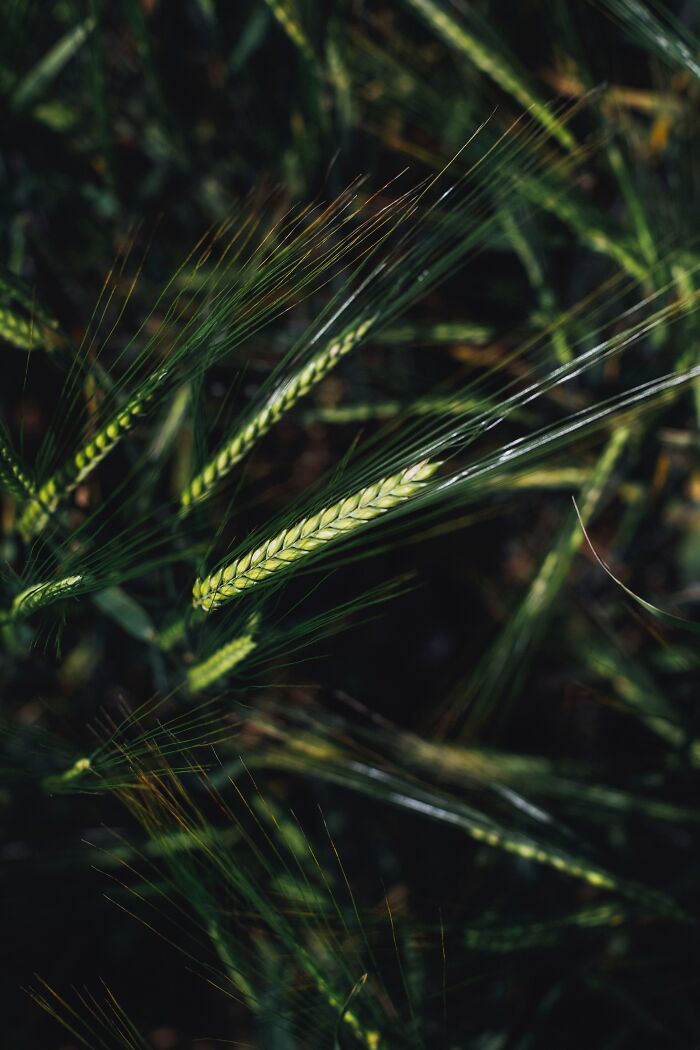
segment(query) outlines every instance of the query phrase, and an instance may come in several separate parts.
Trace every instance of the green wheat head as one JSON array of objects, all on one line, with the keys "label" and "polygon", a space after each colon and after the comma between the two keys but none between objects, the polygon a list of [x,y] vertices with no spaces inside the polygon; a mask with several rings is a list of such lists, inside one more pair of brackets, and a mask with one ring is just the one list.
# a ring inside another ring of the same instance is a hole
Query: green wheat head
[{"label": "green wheat head", "polygon": [[[99,429],[92,439],[70,458],[64,466],[39,488],[31,502],[26,506],[20,518],[19,527],[21,534],[27,540],[41,533],[46,526],[51,515],[68,496],[84,481],[130,430],[155,394],[154,385],[150,383],[134,396],[128,404],[116,412],[109,421]],[[164,371],[157,379],[164,379]]]},{"label": "green wheat head", "polygon": [[75,590],[83,580],[83,575],[73,575],[58,580],[35,584],[24,590],[14,598],[10,613],[11,619],[17,619],[29,615],[37,609],[65,597]]},{"label": "green wheat head", "polygon": [[37,302],[32,290],[13,273],[0,266],[0,339],[19,349],[29,351],[40,348],[51,350],[60,339],[57,332],[58,323],[50,314],[43,305]]},{"label": "green wheat head", "polygon": [[9,492],[19,504],[34,496],[34,484],[21,463],[14,453],[4,432],[4,428],[0,427],[0,489]]},{"label": "green wheat head", "polygon": [[236,668],[258,647],[254,634],[260,619],[259,614],[255,614],[249,619],[247,632],[240,635],[219,649],[211,656],[190,668],[187,673],[187,681],[190,692],[194,694],[201,692]]},{"label": "green wheat head", "polygon": [[37,324],[22,317],[7,307],[0,307],[0,339],[4,340],[13,346],[25,350],[31,350],[43,345],[41,329]]},{"label": "green wheat head", "polygon": [[209,613],[259,583],[266,580],[329,543],[361,527],[381,515],[417,495],[441,464],[424,460],[404,470],[370,485],[292,526],[212,575],[196,580],[193,589],[193,605]]},{"label": "green wheat head", "polygon": [[[492,1040],[557,1042],[566,1008],[621,1000],[618,1028],[603,1008],[592,1043],[626,1046],[636,1021],[685,1045],[697,1034],[683,950],[692,932],[698,811],[684,790],[700,772],[700,748],[689,683],[700,667],[697,620],[662,611],[668,564],[679,604],[691,602],[695,553],[692,473],[700,423],[700,255],[689,220],[700,147],[691,134],[700,80],[700,38],[692,19],[665,0],[553,1],[536,21],[514,6],[433,0],[323,5],[297,0],[230,5],[198,0],[182,16],[141,0],[116,5],[8,0],[0,36],[0,95],[7,100],[11,189],[0,202],[0,415],[0,799],[12,808],[9,944],[19,960],[68,954],[76,985],[91,962],[76,954],[110,884],[122,913],[145,926],[132,946],[177,979],[173,953],[206,990],[169,1017],[173,980],[136,988],[136,1022],[107,986],[65,997],[38,978],[33,1000],[88,1050],[149,1050],[160,1026],[184,1039],[201,1012],[226,1030],[210,1037],[280,1050],[416,1050]],[[66,914],[46,923],[41,898],[59,867],[67,873]],[[493,1020],[513,996],[533,992],[532,960],[538,968],[536,1015]],[[36,1020],[15,1021],[13,1001],[2,1022],[12,1045],[31,1042]],[[176,206],[161,246],[147,227],[159,202]],[[171,69],[204,88],[193,102],[168,89]],[[117,254],[93,308],[86,298],[106,251]],[[270,438],[294,414],[303,451]],[[109,971],[122,951],[119,915],[103,948]],[[260,78],[272,75],[288,96],[261,100]],[[380,621],[383,676],[367,654]],[[219,414],[219,385],[231,378],[231,415]],[[224,510],[227,485],[241,481],[234,518]],[[46,879],[26,879],[27,862],[45,857]],[[339,404],[322,389],[347,370]],[[268,371],[258,348],[283,348]],[[525,725],[527,753],[508,751]],[[415,837],[435,845],[413,862]],[[348,169],[361,146],[363,177]],[[374,584],[359,592],[359,563]],[[366,343],[379,359],[360,369]],[[60,164],[41,164],[48,142]]]},{"label": "green wheat head", "polygon": [[261,437],[301,398],[326,376],[330,370],[364,338],[376,319],[372,317],[366,320],[339,339],[327,345],[302,368],[272,394],[266,403],[236,435],[218,451],[181,494],[182,508],[188,508],[194,503],[207,499],[216,485],[250,450]]}]

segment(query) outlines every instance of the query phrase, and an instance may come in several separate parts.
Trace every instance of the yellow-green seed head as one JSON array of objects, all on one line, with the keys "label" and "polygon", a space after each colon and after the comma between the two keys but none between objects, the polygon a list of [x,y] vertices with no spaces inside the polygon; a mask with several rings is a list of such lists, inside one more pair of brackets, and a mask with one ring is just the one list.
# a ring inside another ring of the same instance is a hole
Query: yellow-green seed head
[{"label": "yellow-green seed head", "polygon": [[82,575],[67,576],[60,580],[36,584],[31,586],[16,596],[12,604],[11,615],[14,618],[27,615],[36,609],[68,595],[84,580]]},{"label": "yellow-green seed head", "polygon": [[227,601],[242,594],[253,586],[270,578],[298,560],[320,549],[326,544],[362,526],[418,494],[439,467],[439,463],[424,460],[402,471],[376,482],[290,527],[215,573],[195,581],[193,587],[193,604],[209,613]]},{"label": "yellow-green seed head", "polygon": [[199,473],[181,493],[181,505],[184,510],[196,502],[206,499],[218,482],[227,474],[295,403],[308,392],[347,354],[362,340],[377,319],[373,316],[346,333],[341,339],[325,346],[307,363],[274,391],[263,406],[223,448],[219,449]]}]

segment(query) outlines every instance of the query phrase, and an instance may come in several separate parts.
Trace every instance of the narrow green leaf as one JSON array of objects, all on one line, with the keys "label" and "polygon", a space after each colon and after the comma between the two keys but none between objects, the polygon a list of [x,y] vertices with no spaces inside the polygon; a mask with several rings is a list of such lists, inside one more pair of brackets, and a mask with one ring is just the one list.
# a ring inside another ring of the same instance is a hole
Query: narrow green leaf
[{"label": "narrow green leaf", "polygon": [[95,27],[94,19],[89,17],[68,31],[23,78],[13,91],[10,101],[10,108],[15,111],[24,109],[38,98],[81,48]]}]

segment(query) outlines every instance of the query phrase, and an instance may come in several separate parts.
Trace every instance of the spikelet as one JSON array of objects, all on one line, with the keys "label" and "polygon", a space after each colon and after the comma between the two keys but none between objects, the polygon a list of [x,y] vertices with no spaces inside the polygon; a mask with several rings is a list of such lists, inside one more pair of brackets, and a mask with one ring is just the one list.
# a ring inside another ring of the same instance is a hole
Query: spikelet
[{"label": "spikelet", "polygon": [[53,350],[61,341],[60,336],[48,325],[35,317],[30,320],[22,316],[7,306],[0,306],[0,339],[21,350],[30,351],[38,349]]},{"label": "spikelet", "polygon": [[[40,487],[31,503],[27,505],[20,519],[19,528],[25,540],[38,535],[45,527],[51,515],[63,500],[67,498],[98,465],[131,428],[155,394],[155,385],[152,380],[141,392],[137,393],[127,405],[117,411],[86,445],[70,458],[58,472]],[[166,377],[165,369],[156,379],[156,384]]]},{"label": "spikelet", "polygon": [[260,618],[257,613],[248,620],[246,633],[242,634],[216,651],[212,656],[190,668],[187,673],[187,680],[190,692],[194,694],[201,692],[230,672],[247,658],[257,646],[254,633]]},{"label": "spikelet", "polygon": [[15,455],[4,433],[4,429],[0,425],[0,492],[4,490],[10,493],[18,503],[34,496],[34,484]]},{"label": "spikelet", "polygon": [[10,612],[11,619],[16,619],[28,615],[40,607],[47,605],[68,595],[83,581],[83,575],[72,575],[56,581],[51,581],[32,585],[15,597]]},{"label": "spikelet", "polygon": [[39,326],[26,319],[8,307],[0,306],[0,338],[14,346],[24,350],[31,350],[43,345]]},{"label": "spikelet", "polygon": [[92,769],[90,757],[81,757],[67,770],[60,776],[60,780],[66,783],[82,777],[84,773],[88,772]]},{"label": "spikelet", "polygon": [[162,650],[166,652],[170,651],[184,640],[186,633],[186,622],[185,617],[181,616],[171,622],[158,633],[157,643]]},{"label": "spikelet", "polygon": [[193,604],[207,612],[236,597],[332,541],[360,527],[419,493],[441,464],[424,460],[402,471],[370,485],[292,526],[212,575],[196,580],[193,589]]},{"label": "spikelet", "polygon": [[346,355],[362,340],[376,319],[372,317],[345,333],[343,337],[327,345],[302,368],[287,381],[276,389],[266,403],[235,436],[231,441],[223,445],[181,494],[181,501],[183,509],[208,498],[218,481],[225,476],[294,404],[307,393]]},{"label": "spikelet", "polygon": [[39,348],[53,349],[61,339],[57,333],[58,323],[37,301],[31,289],[16,275],[0,267],[0,339],[20,349],[30,351]]}]

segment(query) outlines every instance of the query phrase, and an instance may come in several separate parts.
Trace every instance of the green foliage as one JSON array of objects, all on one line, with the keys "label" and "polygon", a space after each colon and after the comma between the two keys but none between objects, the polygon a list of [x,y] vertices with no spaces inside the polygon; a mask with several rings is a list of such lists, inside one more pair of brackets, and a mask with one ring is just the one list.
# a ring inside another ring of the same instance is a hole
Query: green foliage
[{"label": "green foliage", "polygon": [[697,192],[698,20],[691,5],[643,0],[509,5],[412,0],[396,5],[277,0],[33,4],[9,0],[0,37],[0,94],[5,107],[0,168],[0,787],[9,969],[3,1036],[9,1047],[206,1050],[219,1042],[272,1050],[573,1047],[696,1047],[700,1040],[690,956],[698,882],[697,577],[700,521]]}]

